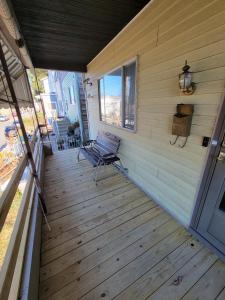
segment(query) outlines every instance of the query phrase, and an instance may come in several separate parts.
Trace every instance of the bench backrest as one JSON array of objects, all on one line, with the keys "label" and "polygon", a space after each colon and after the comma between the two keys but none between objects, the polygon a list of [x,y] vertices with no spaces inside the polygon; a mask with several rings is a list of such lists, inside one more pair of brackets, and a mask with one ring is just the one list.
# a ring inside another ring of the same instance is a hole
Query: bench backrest
[{"label": "bench backrest", "polygon": [[96,140],[96,144],[101,148],[105,150],[105,152],[116,154],[117,154],[119,149],[120,143],[120,138],[108,132],[99,132],[97,137]]}]

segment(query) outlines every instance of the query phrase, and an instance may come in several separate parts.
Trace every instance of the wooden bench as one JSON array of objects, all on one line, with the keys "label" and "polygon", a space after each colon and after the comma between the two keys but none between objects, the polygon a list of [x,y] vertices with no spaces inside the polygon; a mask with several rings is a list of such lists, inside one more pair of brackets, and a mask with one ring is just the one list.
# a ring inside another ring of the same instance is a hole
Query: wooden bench
[{"label": "wooden bench", "polygon": [[80,153],[82,153],[86,160],[87,159],[92,165],[92,166],[96,168],[94,179],[97,184],[97,173],[100,166],[104,166],[108,165],[115,164],[115,162],[119,162],[120,166],[124,171],[124,169],[121,162],[119,157],[117,156],[120,144],[120,138],[108,132],[100,132],[97,137],[96,140],[90,140],[85,143],[85,145],[81,146],[78,151],[77,160],[80,161]]}]

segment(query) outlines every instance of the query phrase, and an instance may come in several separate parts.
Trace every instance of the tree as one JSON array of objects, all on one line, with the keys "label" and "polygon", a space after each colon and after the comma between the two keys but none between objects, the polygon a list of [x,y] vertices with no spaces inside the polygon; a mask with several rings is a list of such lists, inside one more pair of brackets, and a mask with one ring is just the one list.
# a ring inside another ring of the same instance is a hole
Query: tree
[{"label": "tree", "polygon": [[[35,69],[35,71],[36,75],[35,77],[35,75],[33,70],[30,70],[30,72],[28,74],[31,85],[32,90],[34,94],[34,96],[39,94],[39,90],[42,94],[44,92],[44,88],[42,83],[41,80],[43,78],[48,76],[48,74],[47,70],[41,69]],[[36,82],[36,77],[37,75],[37,80]],[[38,85],[37,83],[38,80]]]}]

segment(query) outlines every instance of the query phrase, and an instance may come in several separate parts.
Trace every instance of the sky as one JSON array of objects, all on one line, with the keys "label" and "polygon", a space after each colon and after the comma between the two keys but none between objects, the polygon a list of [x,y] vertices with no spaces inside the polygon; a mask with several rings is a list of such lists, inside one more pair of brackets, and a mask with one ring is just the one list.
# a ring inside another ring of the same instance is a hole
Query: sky
[{"label": "sky", "polygon": [[122,80],[121,75],[119,76],[113,75],[115,76],[109,75],[105,75],[104,78],[105,88],[106,96],[120,96],[122,91]]}]

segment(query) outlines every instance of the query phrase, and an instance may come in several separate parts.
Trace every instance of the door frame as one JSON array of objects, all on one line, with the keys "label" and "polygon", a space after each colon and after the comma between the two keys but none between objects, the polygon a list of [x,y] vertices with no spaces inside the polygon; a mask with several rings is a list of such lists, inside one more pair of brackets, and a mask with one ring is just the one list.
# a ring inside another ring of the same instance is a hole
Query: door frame
[{"label": "door frame", "polygon": [[210,185],[214,172],[216,166],[217,158],[219,154],[221,146],[222,141],[224,137],[225,125],[225,95],[224,93],[222,102],[220,106],[219,111],[214,130],[211,140],[207,157],[205,167],[203,173],[201,182],[198,191],[190,225],[189,229],[193,235],[194,235],[204,243],[205,243],[225,261],[225,255],[212,244],[198,232],[197,228],[202,212],[206,199]]}]

